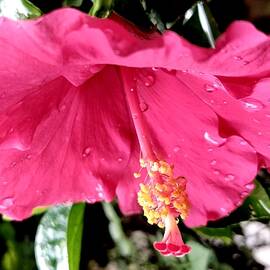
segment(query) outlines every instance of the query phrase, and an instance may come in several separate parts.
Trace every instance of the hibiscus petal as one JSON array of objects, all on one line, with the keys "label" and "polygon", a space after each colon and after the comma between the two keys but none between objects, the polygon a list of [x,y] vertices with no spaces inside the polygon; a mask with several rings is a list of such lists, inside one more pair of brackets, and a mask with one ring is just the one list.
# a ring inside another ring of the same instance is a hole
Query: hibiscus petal
[{"label": "hibiscus petal", "polygon": [[[127,181],[127,177],[133,187],[130,200],[120,192],[119,197],[124,209],[131,212],[138,208],[134,195],[136,191],[134,187],[137,183],[133,179],[131,169],[132,164],[131,155],[139,159],[139,154],[136,136],[131,128],[130,118],[126,117],[128,113],[125,104],[125,98],[121,90],[121,83],[117,77],[117,71],[112,67],[106,67],[92,79],[79,87],[75,87],[63,78],[59,78],[42,87],[35,93],[28,97],[26,88],[25,98],[20,105],[14,104],[15,109],[11,108],[7,118],[19,120],[14,125],[14,130],[21,128],[20,132],[24,132],[29,135],[30,149],[19,149],[11,145],[0,151],[1,199],[1,212],[15,219],[22,219],[31,214],[31,210],[37,206],[69,202],[83,201],[94,202],[100,200],[113,200],[118,183],[120,189]],[[7,135],[2,144],[9,139]],[[31,121],[24,121],[31,116]],[[20,127],[18,123],[23,123]]]},{"label": "hibiscus petal", "polygon": [[[147,35],[140,33],[127,23],[116,17],[104,20],[96,19],[73,9],[61,9],[36,20],[14,22],[4,19],[0,22],[0,49],[1,61],[6,65],[5,69],[0,69],[1,83],[0,108],[0,154],[1,163],[0,168],[4,192],[2,198],[3,212],[18,218],[28,215],[32,207],[42,204],[57,203],[67,199],[80,200],[89,198],[90,201],[102,199],[111,199],[116,188],[122,210],[130,213],[137,210],[136,198],[137,183],[130,177],[134,161],[139,157],[138,145],[128,117],[124,98],[120,91],[119,73],[114,72],[105,64],[135,67],[161,67],[198,70],[224,76],[240,74],[260,77],[269,70],[269,38],[256,30],[248,23],[235,23],[218,41],[216,50],[203,49],[193,45],[169,31],[162,36],[157,34]],[[152,129],[154,143],[158,154],[165,157],[168,153],[170,161],[176,164],[183,164],[183,168],[179,167],[175,170],[188,178],[188,190],[192,204],[190,218],[186,221],[190,225],[206,224],[207,219],[215,219],[225,215],[238,205],[248,193],[245,188],[245,184],[249,183],[256,173],[257,162],[255,151],[239,137],[228,134],[222,138],[218,132],[217,125],[222,122],[209,107],[209,101],[198,95],[190,81],[176,82],[174,75],[159,71],[156,75],[141,74],[141,89],[154,91],[141,91],[142,108]],[[14,194],[17,188],[25,192],[43,189],[52,190],[47,199],[39,195],[25,199],[23,194]],[[254,147],[255,135],[246,134],[246,122],[242,124],[241,133]],[[213,196],[213,201],[197,194],[197,188]],[[255,147],[263,155],[269,155],[262,148],[263,144]],[[125,185],[127,178],[130,196],[125,196]],[[218,169],[212,169],[213,161],[218,161]],[[249,95],[250,85],[245,88],[245,96]],[[231,118],[227,120],[218,112],[226,121],[229,130]],[[20,62],[26,63],[15,72]],[[26,163],[25,153],[32,162]],[[80,187],[86,184],[90,188],[85,190]],[[183,147],[184,155],[177,154]],[[225,178],[234,180],[225,184]],[[206,150],[213,154],[205,156]],[[95,91],[86,91],[91,86]],[[74,177],[79,179],[75,186]],[[235,116],[234,120],[239,122],[239,117]],[[120,129],[115,128],[120,122]]]},{"label": "hibiscus petal", "polygon": [[[140,32],[128,23],[113,15],[111,19],[103,20],[98,20],[94,18],[90,18],[75,11],[66,9],[51,14],[50,20],[62,14],[73,19],[62,21],[66,24],[63,28],[68,27],[75,30],[65,36],[65,44],[64,48],[65,58],[65,64],[67,68],[78,64],[78,74],[84,64],[105,64],[109,63],[123,66],[142,67],[166,67],[172,69],[182,70],[189,69],[207,72],[218,75],[242,75],[259,74],[268,71],[270,67],[269,44],[269,37],[256,29],[250,22],[235,22],[228,29],[218,40],[216,49],[209,49],[201,48],[188,42],[183,38],[170,31],[165,32],[162,36],[155,33],[150,35],[146,35]],[[99,43],[93,43],[92,40],[99,40]],[[74,26],[74,21],[76,21],[76,29]],[[84,39],[79,38],[83,35]]]},{"label": "hibiscus petal", "polygon": [[59,72],[77,86],[83,83],[106,64],[114,64],[122,66],[143,67],[150,67],[154,66],[178,69],[190,69],[207,72],[218,75],[236,75],[259,74],[269,70],[270,66],[269,55],[269,37],[258,31],[249,22],[234,22],[218,40],[216,49],[205,49],[192,44],[170,30],[161,35],[156,33],[147,35],[138,31],[135,27],[115,15],[108,19],[102,20],[91,17],[74,9],[66,9],[57,10],[36,20],[12,22],[7,19],[3,20],[0,25],[4,37],[4,41],[13,44],[20,44],[20,49],[46,63],[57,66]]},{"label": "hibiscus petal", "polygon": [[[251,85],[245,93],[245,96],[237,97],[238,89],[237,84],[228,83],[228,79],[223,77],[216,78],[212,76],[199,74],[185,74],[185,76],[179,74],[180,79],[188,85],[190,80],[192,80],[192,91],[197,95],[214,111],[222,118],[222,132],[232,135],[238,135],[248,141],[262,157],[265,161],[269,165],[270,147],[269,139],[270,135],[270,94],[268,90],[270,86],[270,78],[263,78],[255,80],[251,77],[235,78],[235,80],[245,80],[247,85]],[[212,86],[212,91],[207,91],[207,87]]]},{"label": "hibiscus petal", "polygon": [[[198,71],[198,63],[200,66],[200,70],[206,73],[225,76],[238,76],[253,75],[269,73],[270,67],[270,40],[268,36],[258,30],[249,22],[240,21],[232,23],[225,33],[218,38],[216,45],[216,49],[209,53],[208,58],[205,58],[205,62],[199,62],[193,64]],[[201,60],[205,52],[201,52]]]},{"label": "hibiscus petal", "polygon": [[[149,125],[151,126],[154,149],[160,159],[169,160],[175,167],[175,174],[187,178],[187,191],[191,205],[191,209],[185,224],[191,226],[205,225],[208,220],[214,220],[229,214],[250,192],[249,184],[255,176],[257,171],[257,159],[256,154],[252,147],[241,138],[236,136],[220,137],[218,127],[218,118],[214,112],[192,92],[193,86],[193,80],[188,80],[185,84],[176,78],[174,72],[170,73],[162,70],[154,71],[148,69],[148,75],[143,74],[138,70],[136,76],[138,80],[138,92],[142,102],[146,103],[148,108],[144,113]],[[151,76],[155,79],[150,86],[145,84],[144,77]]]}]

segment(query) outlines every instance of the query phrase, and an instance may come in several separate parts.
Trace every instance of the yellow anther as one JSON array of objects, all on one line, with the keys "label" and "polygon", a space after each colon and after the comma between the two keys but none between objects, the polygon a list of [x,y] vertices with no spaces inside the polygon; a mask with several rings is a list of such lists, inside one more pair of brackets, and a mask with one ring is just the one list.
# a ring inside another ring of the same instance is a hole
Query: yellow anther
[{"label": "yellow anther", "polygon": [[162,174],[168,174],[168,168],[164,166],[162,166],[159,168],[159,172]]},{"label": "yellow anther", "polygon": [[140,165],[142,168],[146,168],[147,166],[146,161],[145,163],[144,159],[140,159]]},{"label": "yellow anther", "polygon": [[184,220],[187,216],[187,214],[180,214],[180,217]]},{"label": "yellow anther", "polygon": [[155,185],[155,189],[156,189],[161,192],[163,191],[163,185],[158,183]]},{"label": "yellow anther", "polygon": [[173,205],[176,209],[180,209],[181,208],[181,204],[177,201],[175,201],[174,203],[173,201]]},{"label": "yellow anther", "polygon": [[159,162],[160,168],[159,166],[159,171],[161,174],[165,174],[169,176],[172,176],[172,166],[170,166],[167,162],[163,161],[161,161]]},{"label": "yellow anther", "polygon": [[136,174],[136,172],[133,174],[135,178],[140,178],[141,176],[141,175],[138,171]]},{"label": "yellow anther", "polygon": [[151,171],[153,172],[157,172],[159,170],[159,166],[158,162],[153,162],[153,164],[151,166]]},{"label": "yellow anther", "polygon": [[172,192],[172,197],[178,198],[179,196],[180,198],[180,192],[177,190]]},{"label": "yellow anther", "polygon": [[170,203],[170,198],[165,198],[164,202],[166,205],[170,205],[171,201]]},{"label": "yellow anther", "polygon": [[[140,190],[138,193],[138,201],[144,210],[144,214],[147,218],[150,224],[156,224],[163,229],[164,223],[168,215],[172,213],[175,217],[179,216],[184,219],[188,215],[189,205],[188,198],[186,193],[185,186],[186,180],[182,177],[175,178],[173,174],[173,166],[169,164],[165,161],[158,161],[146,160],[140,159],[140,164],[142,168],[146,168],[149,177],[150,177],[149,181],[144,184],[140,184]],[[141,176],[140,172],[133,174],[138,177]]]},{"label": "yellow anther", "polygon": [[163,222],[158,222],[157,226],[158,224],[158,228],[159,227],[162,229],[165,227]]},{"label": "yellow anther", "polygon": [[146,193],[150,190],[149,189],[146,185],[142,184],[140,184],[140,188],[142,192]]}]

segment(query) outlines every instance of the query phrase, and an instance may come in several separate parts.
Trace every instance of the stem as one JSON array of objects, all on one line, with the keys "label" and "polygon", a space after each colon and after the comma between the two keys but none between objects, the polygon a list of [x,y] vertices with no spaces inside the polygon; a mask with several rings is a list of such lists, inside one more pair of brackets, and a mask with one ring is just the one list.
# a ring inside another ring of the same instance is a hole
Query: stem
[{"label": "stem", "polygon": [[122,77],[123,84],[127,102],[130,110],[137,136],[141,149],[143,157],[155,161],[156,157],[152,149],[151,141],[149,141],[150,135],[146,121],[142,111],[140,107],[140,103],[137,92],[137,88],[136,83],[134,80],[133,72],[129,70],[121,68],[120,70]]}]

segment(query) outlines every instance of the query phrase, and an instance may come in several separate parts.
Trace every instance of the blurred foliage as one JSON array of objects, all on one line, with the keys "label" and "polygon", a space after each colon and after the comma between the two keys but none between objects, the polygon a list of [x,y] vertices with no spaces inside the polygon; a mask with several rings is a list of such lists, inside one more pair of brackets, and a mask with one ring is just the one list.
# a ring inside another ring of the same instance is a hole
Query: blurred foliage
[{"label": "blurred foliage", "polygon": [[71,206],[57,206],[50,209],[45,213],[40,222],[38,226],[36,235],[35,240],[35,254],[37,265],[40,270],[45,270],[68,269],[67,239],[67,233],[68,217],[70,212]]},{"label": "blurred foliage", "polygon": [[0,16],[5,16],[9,17],[13,19],[29,19],[38,17],[42,15],[42,11],[36,6],[29,1],[27,0],[11,0],[13,1],[7,0],[0,0]]},{"label": "blurred foliage", "polygon": [[[21,229],[18,229],[18,223],[14,223],[7,221],[0,221],[0,253],[1,267],[0,269],[5,270],[32,270],[37,269],[34,256],[34,235],[29,233],[25,228],[26,224],[29,223],[29,220],[22,224]],[[36,227],[38,223],[38,219],[33,219],[30,222],[33,227]],[[35,230],[33,233],[35,234]]]}]

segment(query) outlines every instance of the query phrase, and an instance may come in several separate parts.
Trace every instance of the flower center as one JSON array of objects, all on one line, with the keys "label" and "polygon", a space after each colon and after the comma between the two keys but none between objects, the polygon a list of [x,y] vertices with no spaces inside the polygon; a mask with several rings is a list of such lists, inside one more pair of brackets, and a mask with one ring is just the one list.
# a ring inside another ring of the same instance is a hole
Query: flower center
[{"label": "flower center", "polygon": [[[140,190],[138,193],[138,203],[142,206],[144,213],[150,224],[156,224],[161,228],[165,228],[165,234],[161,242],[157,242],[153,245],[161,254],[165,255],[182,256],[190,252],[191,248],[184,244],[179,230],[177,224],[178,220],[176,220],[179,216],[183,219],[186,219],[189,209],[189,203],[186,191],[186,179],[183,177],[174,177],[174,167],[165,161],[158,158],[156,153],[153,149],[151,137],[145,117],[144,113],[149,112],[150,108],[146,112],[140,109],[140,101],[137,92],[136,80],[134,81],[134,75],[131,69],[121,69],[125,94],[139,142],[142,154],[140,161],[141,170],[145,169],[147,173],[147,177],[143,184],[140,184]],[[139,178],[142,174],[139,172],[133,174],[135,178]]]},{"label": "flower center", "polygon": [[188,197],[186,191],[186,179],[183,177],[179,177],[175,178],[173,174],[173,167],[166,162],[161,160],[159,161],[146,161],[141,158],[140,163],[142,168],[146,168],[149,177],[145,184],[140,184],[140,190],[138,194],[138,201],[144,210],[144,214],[147,218],[150,224],[157,224],[159,227],[164,228],[165,220],[168,215],[173,215],[176,219],[179,215],[183,219],[185,219],[188,213],[189,208]]}]

